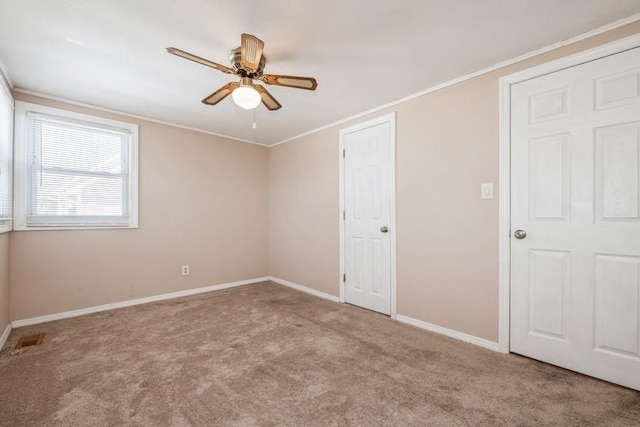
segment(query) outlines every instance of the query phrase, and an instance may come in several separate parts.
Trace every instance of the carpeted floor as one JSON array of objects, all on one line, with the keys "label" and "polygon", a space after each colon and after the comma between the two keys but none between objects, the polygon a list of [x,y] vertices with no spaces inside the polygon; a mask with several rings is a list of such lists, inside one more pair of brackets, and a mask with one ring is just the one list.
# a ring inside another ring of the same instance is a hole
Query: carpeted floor
[{"label": "carpeted floor", "polygon": [[[0,426],[120,426],[342,426],[460,426],[469,425],[640,426],[640,393],[515,355],[504,355],[397,323],[387,317],[355,307],[328,302],[269,282],[223,291],[116,310],[14,330],[0,357]],[[45,331],[44,343],[19,354],[11,354],[20,336]]]}]

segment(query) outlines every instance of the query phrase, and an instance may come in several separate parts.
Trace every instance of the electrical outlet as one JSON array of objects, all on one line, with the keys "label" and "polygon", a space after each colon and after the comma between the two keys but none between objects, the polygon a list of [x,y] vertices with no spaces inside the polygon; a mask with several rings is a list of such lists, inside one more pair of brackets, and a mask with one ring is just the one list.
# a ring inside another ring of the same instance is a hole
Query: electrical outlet
[{"label": "electrical outlet", "polygon": [[189,265],[182,265],[182,275],[184,276],[188,276],[190,272],[190,268]]}]

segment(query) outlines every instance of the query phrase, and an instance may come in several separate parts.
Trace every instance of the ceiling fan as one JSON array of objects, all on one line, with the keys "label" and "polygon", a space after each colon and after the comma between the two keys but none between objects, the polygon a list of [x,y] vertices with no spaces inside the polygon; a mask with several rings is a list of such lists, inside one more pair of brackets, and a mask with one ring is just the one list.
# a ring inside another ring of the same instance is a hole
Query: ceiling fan
[{"label": "ceiling fan", "polygon": [[213,105],[217,104],[230,94],[237,105],[246,109],[256,108],[262,102],[268,110],[277,110],[281,108],[281,104],[270,94],[264,86],[254,83],[254,79],[270,85],[275,85],[308,90],[315,90],[317,86],[316,79],[309,77],[263,74],[266,63],[266,58],[263,54],[264,42],[253,35],[242,33],[241,38],[241,46],[230,51],[229,58],[231,67],[224,66],[173,47],[166,48],[168,53],[187,59],[215,69],[227,74],[231,74],[240,77],[239,82],[229,82],[202,100],[204,104]]}]

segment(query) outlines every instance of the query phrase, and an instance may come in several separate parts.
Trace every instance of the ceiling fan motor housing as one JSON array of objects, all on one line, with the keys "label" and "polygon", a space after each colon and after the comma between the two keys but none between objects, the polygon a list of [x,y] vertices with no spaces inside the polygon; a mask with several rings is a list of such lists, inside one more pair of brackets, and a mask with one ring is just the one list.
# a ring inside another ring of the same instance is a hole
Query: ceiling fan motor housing
[{"label": "ceiling fan motor housing", "polygon": [[232,49],[229,54],[229,60],[232,68],[236,73],[242,77],[247,77],[256,78],[262,76],[266,63],[266,58],[263,54],[258,67],[255,72],[250,72],[244,69],[241,64],[241,49],[239,46],[238,48]]}]

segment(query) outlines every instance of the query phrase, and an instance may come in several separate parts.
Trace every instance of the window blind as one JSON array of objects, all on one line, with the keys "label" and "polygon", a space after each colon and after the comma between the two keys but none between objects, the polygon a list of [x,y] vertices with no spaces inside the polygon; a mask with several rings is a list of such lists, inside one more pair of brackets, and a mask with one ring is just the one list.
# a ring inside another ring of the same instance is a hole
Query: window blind
[{"label": "window blind", "polygon": [[12,169],[13,123],[13,111],[11,101],[0,87],[0,221],[6,221],[11,220],[12,214],[12,177],[13,173]]},{"label": "window blind", "polygon": [[130,134],[128,130],[115,128],[37,113],[27,113],[27,139],[28,179],[26,225],[39,226],[84,225],[127,226],[129,222],[128,190],[129,186],[129,154]]}]

